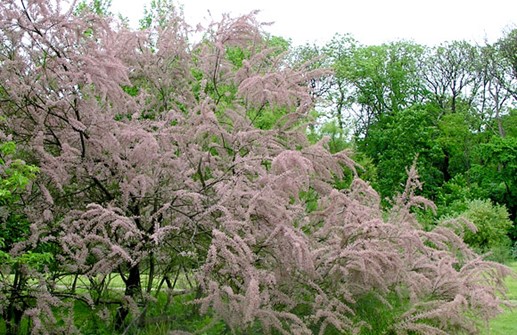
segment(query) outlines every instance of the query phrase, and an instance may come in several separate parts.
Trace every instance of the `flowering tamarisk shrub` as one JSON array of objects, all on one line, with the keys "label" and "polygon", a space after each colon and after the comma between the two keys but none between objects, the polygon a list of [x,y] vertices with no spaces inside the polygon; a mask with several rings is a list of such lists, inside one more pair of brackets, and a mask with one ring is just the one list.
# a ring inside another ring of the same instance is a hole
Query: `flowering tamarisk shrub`
[{"label": "flowering tamarisk shrub", "polygon": [[[233,333],[251,332],[293,334],[357,333],[375,327],[360,315],[362,298],[371,297],[387,310],[398,300],[398,313],[386,327],[388,333],[409,334],[475,333],[479,327],[477,320],[487,320],[500,312],[505,267],[484,261],[462,242],[454,227],[440,226],[425,232],[411,213],[412,205],[433,205],[413,194],[419,186],[415,170],[410,170],[406,192],[397,198],[388,214],[382,211],[378,194],[357,177],[346,191],[334,187],[348,168],[356,176],[354,164],[344,152],[330,154],[325,139],[313,145],[306,140],[306,121],[314,102],[309,88],[311,80],[326,73],[305,64],[292,68],[278,50],[270,48],[254,13],[234,19],[226,16],[204,29],[201,42],[191,42],[192,31],[172,5],[149,13],[145,31],[131,31],[109,16],[103,17],[87,10],[74,13],[75,2],[65,8],[60,1],[7,0],[0,3],[0,109],[3,131],[21,147],[30,163],[40,168],[38,176],[28,189],[24,209],[31,228],[22,238],[6,247],[12,257],[40,249],[51,254],[55,261],[47,266],[32,269],[37,293],[17,304],[17,311],[32,327],[34,333],[82,332],[73,313],[73,304],[82,304],[102,314],[119,332],[145,320],[145,314],[165,282],[172,290],[171,277],[195,275],[196,298],[191,301],[199,311],[225,323]],[[76,291],[76,278],[88,278],[93,286],[116,272],[124,283],[123,295],[106,294],[107,286],[98,290]],[[12,304],[10,268],[2,268],[1,305]],[[5,323],[22,322],[3,313]],[[63,285],[62,278],[75,278],[73,285]]]}]

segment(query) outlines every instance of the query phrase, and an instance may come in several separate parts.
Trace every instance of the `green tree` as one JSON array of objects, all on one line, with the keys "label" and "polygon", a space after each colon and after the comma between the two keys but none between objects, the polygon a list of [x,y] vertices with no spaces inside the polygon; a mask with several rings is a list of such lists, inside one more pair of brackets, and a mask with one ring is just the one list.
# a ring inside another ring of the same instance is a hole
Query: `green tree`
[{"label": "green tree", "polygon": [[501,119],[502,126],[505,130],[506,137],[507,136],[512,137],[516,137],[517,139],[517,109],[511,109],[508,114],[502,116]]},{"label": "green tree", "polygon": [[90,11],[96,15],[109,17],[113,15],[111,8],[112,0],[81,0],[76,6],[75,11],[77,15],[81,13]]},{"label": "green tree", "polygon": [[509,112],[512,101],[512,88],[515,84],[511,71],[511,66],[498,45],[485,45],[481,50],[479,66],[480,87],[476,98],[472,108],[479,121],[479,132],[483,127],[486,130],[498,135],[504,137],[508,128],[503,125],[502,118]]},{"label": "green tree", "polygon": [[437,123],[437,110],[431,105],[415,105],[406,109],[384,116],[370,128],[368,137],[357,141],[358,151],[370,157],[377,168],[378,176],[378,189],[385,198],[402,191],[407,169],[416,158],[420,177],[424,184],[425,193],[433,198],[437,192],[437,188],[441,186],[443,179],[440,163],[443,159],[441,148],[438,144],[439,130]]},{"label": "green tree", "polygon": [[454,112],[468,110],[472,104],[478,90],[480,78],[478,74],[479,50],[478,48],[465,41],[452,41],[440,45],[436,47],[427,49],[420,64],[420,75],[424,80],[426,89],[430,94],[431,101],[435,103],[441,108],[443,112]]},{"label": "green tree", "polygon": [[[34,307],[34,297],[41,293],[36,289],[31,288],[30,282],[39,279],[36,273],[53,262],[52,254],[38,248],[27,249],[19,246],[30,237],[30,223],[23,213],[23,208],[27,200],[26,187],[35,179],[39,169],[22,160],[13,141],[5,140],[0,143],[0,214],[0,266],[0,309],[5,325],[7,334],[18,334],[23,314],[30,308]],[[19,250],[13,252],[13,247],[18,247]]]},{"label": "green tree", "polygon": [[504,74],[499,77],[499,79],[504,85],[507,90],[511,93],[514,98],[517,98],[517,32],[517,28],[509,31],[495,43],[495,47],[501,57],[503,61],[500,63],[503,67],[505,69]]},{"label": "green tree", "polygon": [[347,120],[351,109],[355,99],[354,90],[350,82],[346,76],[346,72],[344,67],[349,61],[355,48],[357,42],[351,35],[335,35],[331,41],[323,48],[323,52],[327,58],[329,63],[329,67],[333,70],[333,74],[330,78],[330,86],[323,98],[326,106],[330,106],[330,112],[326,113],[337,121],[338,125],[341,129],[345,129]]},{"label": "green tree", "polygon": [[417,61],[423,51],[422,47],[416,44],[408,42],[397,42],[375,46],[367,46],[357,45],[350,37],[345,37],[331,42],[327,48],[332,56],[337,88],[336,114],[343,115],[345,107],[351,113],[355,114],[357,136],[368,136],[370,126],[381,119],[383,115],[397,112],[422,101],[422,84],[418,72],[418,65]]},{"label": "green tree", "polygon": [[0,206],[2,206],[2,228],[0,231],[0,241],[3,245],[2,250],[6,251],[15,243],[22,239],[28,232],[28,228],[27,224],[23,222],[23,219],[20,213],[20,206],[23,206],[22,197],[26,185],[35,178],[38,168],[34,166],[26,164],[23,160],[16,158],[16,146],[14,142],[10,141],[5,141],[0,144]]},{"label": "green tree", "polygon": [[458,174],[464,173],[470,168],[472,161],[472,153],[475,145],[479,140],[473,131],[476,121],[471,113],[459,112],[452,114],[446,114],[437,119],[438,133],[437,143],[441,149],[443,154],[443,158],[440,169],[444,177],[444,182],[448,182],[452,178]]},{"label": "green tree", "polygon": [[[476,152],[478,161],[472,168],[470,172],[471,177],[477,182],[479,186],[487,191],[489,197],[498,203],[506,205],[510,213],[510,219],[515,220],[517,212],[517,137],[512,137],[508,136],[503,138],[498,136],[493,136],[488,143],[481,144]],[[517,239],[517,230],[513,228],[511,234],[513,240]]]}]

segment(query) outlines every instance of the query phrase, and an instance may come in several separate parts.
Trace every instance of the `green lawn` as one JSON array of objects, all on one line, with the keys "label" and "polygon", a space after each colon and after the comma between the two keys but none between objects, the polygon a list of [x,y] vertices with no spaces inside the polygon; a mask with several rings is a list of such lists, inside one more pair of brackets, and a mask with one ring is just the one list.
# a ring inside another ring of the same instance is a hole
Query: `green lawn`
[{"label": "green lawn", "polygon": [[[487,335],[502,335],[517,334],[517,307],[512,310],[508,310],[490,322],[489,329],[484,333]],[[512,278],[507,278],[506,282],[509,290],[508,294],[508,298],[513,302],[517,304],[517,277],[510,277]],[[517,275],[517,261],[509,265]]]}]

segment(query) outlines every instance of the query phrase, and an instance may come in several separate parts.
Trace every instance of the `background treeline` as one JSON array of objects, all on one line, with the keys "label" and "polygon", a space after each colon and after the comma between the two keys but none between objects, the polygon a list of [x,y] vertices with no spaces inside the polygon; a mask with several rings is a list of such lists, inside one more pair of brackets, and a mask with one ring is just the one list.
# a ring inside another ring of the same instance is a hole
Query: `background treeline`
[{"label": "background treeline", "polygon": [[[317,66],[332,68],[333,74],[313,84],[319,97],[318,122],[312,135],[317,138],[327,134],[331,138],[330,149],[336,151],[348,148],[353,150],[354,159],[364,167],[359,172],[386,200],[403,190],[406,170],[415,160],[423,185],[422,193],[438,205],[438,217],[445,218],[453,216],[479,216],[479,221],[475,220],[485,236],[476,238],[476,245],[483,253],[496,245],[493,257],[502,260],[510,256],[511,245],[517,238],[516,218],[517,212],[517,110],[515,105],[517,96],[517,30],[506,32],[496,43],[479,45],[463,41],[451,41],[435,46],[425,46],[406,41],[401,41],[378,45],[363,45],[348,35],[337,35],[325,46],[308,45],[297,47],[292,55],[294,62],[314,57],[322,57]],[[430,224],[433,219],[424,215],[420,218]]]}]

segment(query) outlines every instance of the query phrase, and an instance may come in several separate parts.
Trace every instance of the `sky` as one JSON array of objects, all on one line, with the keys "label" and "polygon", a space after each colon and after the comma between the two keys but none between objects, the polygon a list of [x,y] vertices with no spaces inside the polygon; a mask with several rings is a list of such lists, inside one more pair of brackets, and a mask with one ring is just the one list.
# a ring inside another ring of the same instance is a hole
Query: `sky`
[{"label": "sky", "polygon": [[[503,31],[517,27],[517,0],[349,0],[261,0],[257,1],[241,0],[176,0],[182,6],[188,23],[194,26],[198,23],[206,22],[210,12],[213,18],[219,18],[222,12],[235,16],[246,14],[256,9],[261,11],[258,17],[259,21],[275,23],[266,29],[271,34],[291,39],[294,44],[315,43],[322,45],[329,41],[335,33],[350,33],[355,39],[364,44],[378,44],[401,40],[409,40],[429,46],[452,40],[467,40],[471,42],[483,44],[485,40],[493,42],[503,35]],[[138,20],[142,15],[144,6],[151,0],[112,0],[112,10],[127,16],[136,27]]]}]

